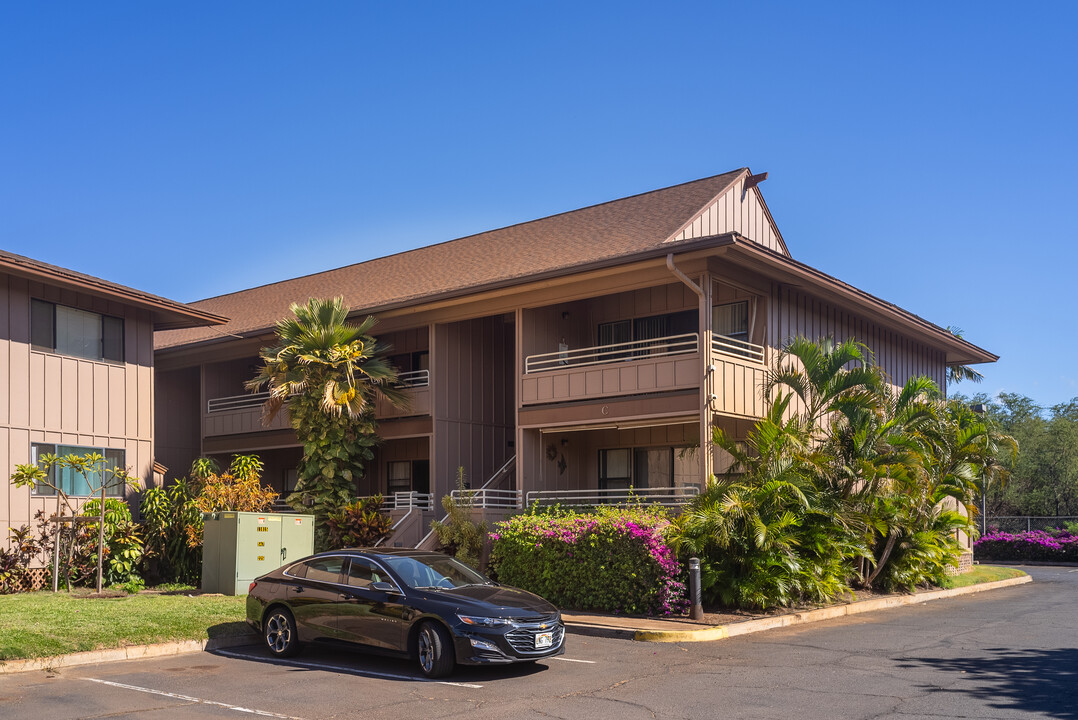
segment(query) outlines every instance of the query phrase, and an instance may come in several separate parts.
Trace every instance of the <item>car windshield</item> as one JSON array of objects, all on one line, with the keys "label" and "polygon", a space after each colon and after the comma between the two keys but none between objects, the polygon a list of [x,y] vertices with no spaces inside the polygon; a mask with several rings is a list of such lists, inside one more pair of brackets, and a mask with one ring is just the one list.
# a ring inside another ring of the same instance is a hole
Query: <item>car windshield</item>
[{"label": "car windshield", "polygon": [[428,556],[418,558],[401,556],[384,556],[379,559],[390,566],[408,587],[412,588],[435,589],[449,589],[471,585],[481,585],[490,584],[489,580],[459,561],[448,557]]}]

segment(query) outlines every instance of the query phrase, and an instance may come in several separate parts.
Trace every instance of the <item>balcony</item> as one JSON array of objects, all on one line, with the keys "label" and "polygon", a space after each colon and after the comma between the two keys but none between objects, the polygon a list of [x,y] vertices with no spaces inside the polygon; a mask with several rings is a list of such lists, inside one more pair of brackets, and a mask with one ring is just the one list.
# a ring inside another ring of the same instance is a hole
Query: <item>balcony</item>
[{"label": "balcony", "polygon": [[526,405],[698,388],[700,379],[699,336],[694,333],[657,338],[530,355],[525,360],[521,389],[521,402]]},{"label": "balcony", "polygon": [[281,410],[268,426],[262,424],[262,406],[270,396],[268,392],[257,393],[208,399],[203,421],[203,437],[248,433],[291,428],[287,410]]},{"label": "balcony", "polygon": [[[271,430],[287,429],[291,427],[287,410],[283,408],[269,425],[262,425],[262,406],[269,397],[269,392],[262,392],[208,399],[203,420],[203,437],[257,432]],[[379,420],[430,414],[429,369],[399,374],[398,386],[408,391],[412,399],[410,405],[403,409],[397,408],[380,398],[376,401],[375,411]]]},{"label": "balcony", "polygon": [[377,418],[381,420],[408,417],[431,415],[430,370],[424,369],[408,372],[400,373],[398,377],[398,387],[407,390],[412,400],[406,408],[398,408],[380,397],[376,401],[375,409]]},{"label": "balcony", "polygon": [[711,407],[714,412],[728,415],[755,418],[762,416],[765,410],[762,389],[766,379],[765,350],[763,346],[715,333],[712,337],[712,350],[710,363],[715,369],[714,385],[715,397]]}]

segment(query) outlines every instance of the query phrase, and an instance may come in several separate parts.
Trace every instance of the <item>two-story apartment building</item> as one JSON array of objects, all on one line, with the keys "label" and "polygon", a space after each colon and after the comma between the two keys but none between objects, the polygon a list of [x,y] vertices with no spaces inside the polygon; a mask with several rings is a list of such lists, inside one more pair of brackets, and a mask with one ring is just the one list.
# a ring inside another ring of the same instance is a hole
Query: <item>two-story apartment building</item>
[{"label": "two-story apartment building", "polygon": [[[81,455],[96,450],[111,465],[125,468],[145,483],[154,482],[154,331],[224,323],[224,317],[84,274],[0,250],[0,473],[0,544],[7,544],[7,529],[30,523],[37,510],[54,511],[56,497],[46,488],[15,488],[8,480],[16,465],[35,462],[42,453]],[[85,497],[90,484],[69,471],[54,479],[72,498]],[[126,489],[117,487],[108,494],[122,497]]]},{"label": "two-story apartment building", "polygon": [[373,312],[381,319],[374,333],[394,346],[394,359],[415,399],[409,411],[379,407],[381,446],[356,494],[413,492],[401,502],[429,507],[455,487],[458,468],[464,468],[473,488],[486,487],[478,501],[493,506],[519,506],[532,501],[591,502],[636,492],[674,504],[692,496],[723,461],[710,445],[711,427],[718,424],[738,438],[762,412],[764,371],[778,349],[792,336],[856,338],[868,344],[896,385],[923,373],[944,387],[948,365],[992,362],[998,358],[938,326],[793,259],[768,209],[755,176],[745,169],[353,265],[196,302],[197,309],[231,318],[221,329],[185,328],[156,333],[158,457],[169,467],[184,468],[197,456],[257,451],[267,463],[269,480],[280,490],[291,490],[301,450],[284,415],[265,428],[259,420],[262,397],[245,394],[242,383],[256,372],[258,349],[271,341],[274,322],[287,315],[290,302],[341,295],[357,317]]}]

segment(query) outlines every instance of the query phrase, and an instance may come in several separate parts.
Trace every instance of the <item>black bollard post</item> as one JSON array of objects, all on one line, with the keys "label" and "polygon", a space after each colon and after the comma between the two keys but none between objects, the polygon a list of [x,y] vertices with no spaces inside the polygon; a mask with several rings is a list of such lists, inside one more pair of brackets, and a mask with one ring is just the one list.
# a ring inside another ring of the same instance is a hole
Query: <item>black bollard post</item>
[{"label": "black bollard post", "polygon": [[701,592],[700,560],[694,557],[689,559],[689,592],[691,605],[690,612],[690,618],[694,620],[703,620],[704,616],[702,605]]}]

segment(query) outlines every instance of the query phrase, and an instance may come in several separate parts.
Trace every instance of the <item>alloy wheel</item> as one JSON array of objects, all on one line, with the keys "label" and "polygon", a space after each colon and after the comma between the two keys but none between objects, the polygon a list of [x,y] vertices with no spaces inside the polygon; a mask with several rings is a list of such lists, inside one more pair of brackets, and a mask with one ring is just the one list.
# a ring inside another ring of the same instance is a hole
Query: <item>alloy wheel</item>
[{"label": "alloy wheel", "polygon": [[272,651],[279,654],[283,652],[288,648],[292,638],[292,628],[289,618],[282,613],[278,612],[270,616],[267,622],[266,639],[268,645]]}]

